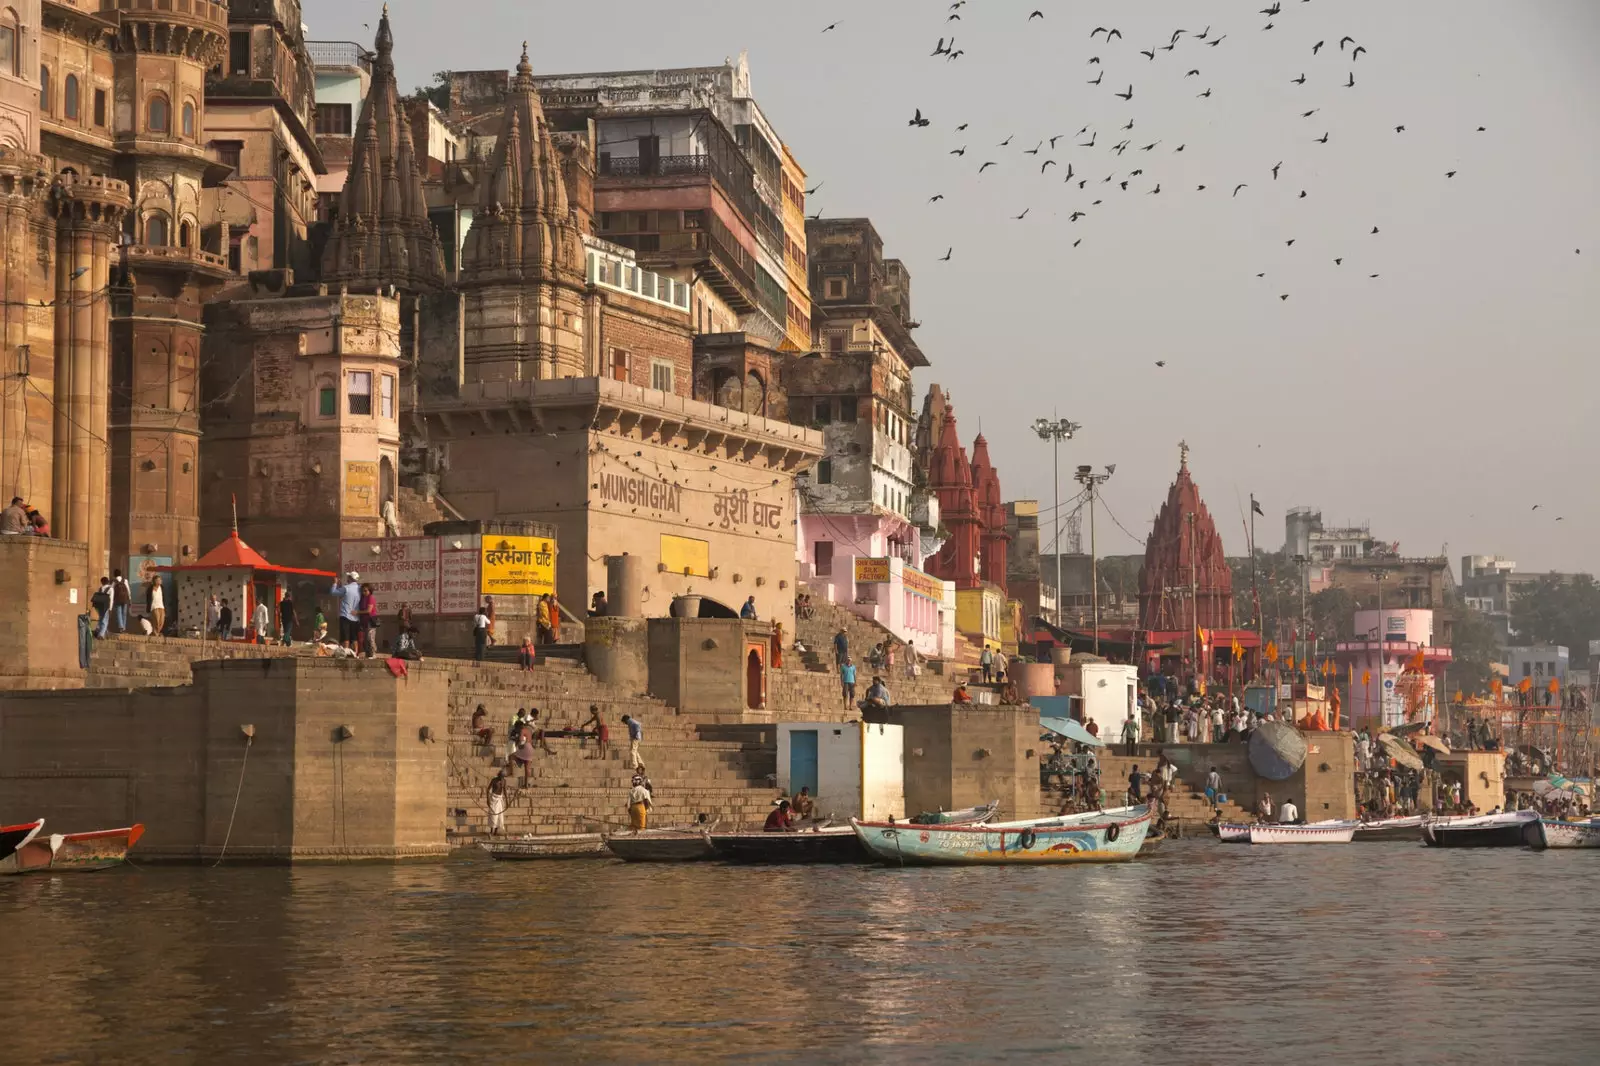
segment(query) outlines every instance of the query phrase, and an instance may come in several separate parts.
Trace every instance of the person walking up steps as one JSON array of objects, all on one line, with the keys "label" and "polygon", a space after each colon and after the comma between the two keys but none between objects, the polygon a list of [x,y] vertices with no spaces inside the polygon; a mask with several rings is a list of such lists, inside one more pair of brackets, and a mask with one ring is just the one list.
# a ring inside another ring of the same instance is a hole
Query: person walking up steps
[{"label": "person walking up steps", "polygon": [[628,761],[631,769],[637,770],[643,766],[640,756],[640,746],[642,739],[642,725],[637,719],[625,714],[621,720],[628,727],[629,743]]}]

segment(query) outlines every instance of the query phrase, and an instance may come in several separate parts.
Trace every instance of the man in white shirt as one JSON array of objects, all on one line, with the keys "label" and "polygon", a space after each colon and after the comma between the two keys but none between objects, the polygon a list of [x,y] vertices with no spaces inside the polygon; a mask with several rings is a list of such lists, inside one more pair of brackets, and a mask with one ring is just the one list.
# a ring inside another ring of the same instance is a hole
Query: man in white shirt
[{"label": "man in white shirt", "polygon": [[1279,809],[1279,819],[1280,824],[1294,824],[1298,822],[1300,818],[1298,810],[1292,799],[1286,799]]},{"label": "man in white shirt", "polygon": [[1263,793],[1258,804],[1258,811],[1259,819],[1264,822],[1271,821],[1273,815],[1274,807],[1270,793]]},{"label": "man in white shirt", "polygon": [[1219,704],[1213,708],[1210,716],[1212,729],[1211,743],[1221,743],[1225,742],[1227,729],[1226,716],[1222,706]]},{"label": "man in white shirt", "polygon": [[490,621],[484,609],[481,605],[473,617],[474,661],[483,661],[488,641]]},{"label": "man in white shirt", "polygon": [[258,600],[255,609],[253,617],[253,623],[255,631],[255,639],[257,644],[266,644],[268,639],[271,613],[264,600]]}]

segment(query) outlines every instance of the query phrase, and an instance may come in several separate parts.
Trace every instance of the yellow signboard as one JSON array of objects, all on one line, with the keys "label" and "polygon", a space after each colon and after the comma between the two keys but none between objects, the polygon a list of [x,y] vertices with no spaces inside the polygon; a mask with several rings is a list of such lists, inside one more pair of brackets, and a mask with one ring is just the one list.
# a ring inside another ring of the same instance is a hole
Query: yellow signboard
[{"label": "yellow signboard", "polygon": [[912,567],[907,566],[902,569],[902,579],[906,591],[919,595],[937,602],[942,602],[944,594],[944,582]]},{"label": "yellow signboard", "polygon": [[888,583],[890,579],[890,563],[888,558],[866,557],[856,557],[854,561],[854,579],[856,583]]},{"label": "yellow signboard", "polygon": [[480,592],[486,595],[515,596],[555,594],[556,541],[552,538],[484,534],[482,538],[481,577]]},{"label": "yellow signboard", "polygon": [[710,577],[709,541],[663,534],[661,538],[661,562],[666,572],[680,575]]},{"label": "yellow signboard", "polygon": [[379,513],[377,495],[378,463],[365,461],[346,461],[345,467],[344,504],[343,511],[345,516],[377,517]]}]

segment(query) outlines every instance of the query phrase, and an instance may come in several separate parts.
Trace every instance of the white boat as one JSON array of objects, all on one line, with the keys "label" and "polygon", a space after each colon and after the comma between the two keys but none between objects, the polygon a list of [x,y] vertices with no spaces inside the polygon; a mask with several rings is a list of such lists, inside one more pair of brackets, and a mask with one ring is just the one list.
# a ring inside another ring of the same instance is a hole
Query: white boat
[{"label": "white boat", "polygon": [[1338,844],[1351,842],[1359,822],[1337,820],[1305,824],[1285,824],[1265,823],[1249,826],[1249,843],[1254,844]]},{"label": "white boat", "polygon": [[1249,843],[1251,823],[1230,823],[1214,822],[1209,825],[1221,843]]},{"label": "white boat", "polygon": [[1536,823],[1531,823],[1525,831],[1525,837],[1529,845],[1537,849],[1577,848],[1600,848],[1600,819],[1591,819],[1579,822],[1542,818]]}]

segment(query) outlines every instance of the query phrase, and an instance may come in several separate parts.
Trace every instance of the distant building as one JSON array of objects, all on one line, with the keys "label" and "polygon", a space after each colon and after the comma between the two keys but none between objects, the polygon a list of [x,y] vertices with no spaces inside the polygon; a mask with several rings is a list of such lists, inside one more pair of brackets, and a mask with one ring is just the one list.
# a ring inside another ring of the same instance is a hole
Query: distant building
[{"label": "distant building", "polygon": [[1532,680],[1531,690],[1536,694],[1545,692],[1549,681],[1555,680],[1562,689],[1567,683],[1570,665],[1569,649],[1564,646],[1546,644],[1511,647],[1506,649],[1511,685],[1517,686],[1525,679]]},{"label": "distant building", "polygon": [[1517,635],[1511,623],[1513,606],[1518,596],[1544,581],[1554,579],[1564,582],[1572,580],[1574,574],[1550,572],[1517,572],[1517,562],[1494,555],[1464,555],[1461,560],[1461,596],[1463,604],[1482,613],[1494,627],[1501,647],[1509,647],[1516,639]]},{"label": "distant building", "polygon": [[[1358,726],[1397,726],[1411,720],[1428,720],[1434,713],[1438,685],[1453,657],[1448,643],[1439,641],[1435,626],[1435,612],[1429,609],[1387,608],[1357,611],[1354,616],[1355,639],[1335,646],[1340,671],[1348,680],[1349,701],[1342,714]],[[1420,654],[1422,669],[1420,677],[1414,667]],[[1413,682],[1403,680],[1409,668]]]}]

